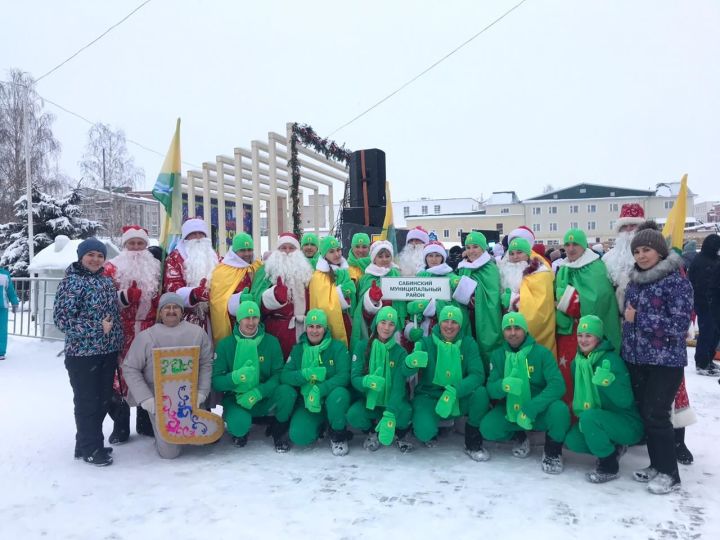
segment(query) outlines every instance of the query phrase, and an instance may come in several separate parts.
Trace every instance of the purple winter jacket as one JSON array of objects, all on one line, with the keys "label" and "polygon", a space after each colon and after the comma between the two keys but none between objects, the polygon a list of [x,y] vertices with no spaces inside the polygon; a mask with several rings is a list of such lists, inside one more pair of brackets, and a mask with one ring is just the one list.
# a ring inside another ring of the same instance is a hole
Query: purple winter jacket
[{"label": "purple winter jacket", "polygon": [[656,365],[670,367],[683,367],[687,365],[686,335],[689,327],[691,314],[693,307],[693,290],[689,280],[680,272],[683,265],[682,257],[672,251],[669,256],[647,271],[640,271],[637,266],[630,272],[630,282],[626,290],[624,307],[631,305],[637,310],[634,323],[623,321],[622,357],[626,362],[634,364]]}]

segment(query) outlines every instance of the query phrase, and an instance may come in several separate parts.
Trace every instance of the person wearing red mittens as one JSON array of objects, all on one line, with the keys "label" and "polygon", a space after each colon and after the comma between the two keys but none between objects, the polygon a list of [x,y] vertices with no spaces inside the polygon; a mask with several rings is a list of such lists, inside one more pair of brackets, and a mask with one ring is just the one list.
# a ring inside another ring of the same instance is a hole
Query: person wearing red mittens
[{"label": "person wearing red mittens", "polygon": [[[154,324],[160,292],[160,282],[161,270],[160,263],[147,249],[149,241],[147,230],[135,225],[123,226],[122,243],[123,249],[119,255],[104,264],[104,274],[112,279],[117,291],[124,336],[123,347],[118,361],[119,365],[113,386],[113,398],[108,411],[114,422],[114,428],[109,438],[110,444],[122,444],[128,440],[130,433],[130,410],[126,400],[128,388],[122,375],[122,363],[136,335]],[[140,434],[153,434],[149,419],[139,408],[136,420],[136,431]]]},{"label": "person wearing red mittens", "polygon": [[304,322],[308,304],[308,286],[314,270],[301,250],[298,237],[290,231],[280,234],[277,249],[271,253],[263,265],[254,276],[251,291],[254,299],[261,309],[261,316],[267,332],[279,339],[284,358],[288,359],[293,347],[304,332]]}]

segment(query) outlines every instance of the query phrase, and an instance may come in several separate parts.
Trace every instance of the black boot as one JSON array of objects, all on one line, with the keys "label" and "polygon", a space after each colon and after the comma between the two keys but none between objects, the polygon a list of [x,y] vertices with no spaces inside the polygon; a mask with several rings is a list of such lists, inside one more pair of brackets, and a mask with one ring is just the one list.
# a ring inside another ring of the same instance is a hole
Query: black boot
[{"label": "black boot", "polygon": [[592,483],[605,483],[618,478],[619,467],[618,458],[618,451],[617,448],[614,452],[608,456],[597,460],[596,470],[586,474],[586,478]]},{"label": "black boot", "polygon": [[543,456],[541,464],[542,470],[548,474],[560,474],[564,468],[562,456],[562,444],[553,440],[546,434]]},{"label": "black boot", "polygon": [[272,435],[276,452],[281,453],[285,453],[289,451],[290,447],[290,442],[288,436],[289,421],[281,422],[275,420],[272,426]]},{"label": "black boot", "polygon": [[329,427],[329,435],[332,454],[336,456],[344,456],[348,454],[349,450],[348,439],[349,441],[351,433],[344,429],[337,431]]},{"label": "black boot", "polygon": [[236,447],[240,448],[246,446],[248,438],[247,434],[239,437],[233,436],[232,437],[232,444]]},{"label": "black boot", "polygon": [[143,435],[151,437],[155,436],[150,418],[149,413],[141,407],[139,405],[136,410],[136,431],[139,435]]},{"label": "black boot", "polygon": [[465,430],[465,452],[469,457],[475,461],[486,461],[490,459],[490,455],[488,451],[483,448],[483,438],[479,429],[466,423]]},{"label": "black boot", "polygon": [[693,455],[684,443],[685,433],[685,428],[678,428],[674,430],[674,434],[676,450],[676,458],[678,463],[685,465],[690,465],[693,463],[694,459]]},{"label": "black boot", "polygon": [[[81,451],[76,444],[74,452],[74,457],[75,459],[79,459],[83,458],[82,452]],[[103,447],[103,450],[107,453],[112,455],[113,449],[114,448],[110,447]]]},{"label": "black boot", "polygon": [[122,444],[128,441],[130,433],[130,407],[121,395],[113,394],[108,410],[109,415],[112,419],[114,423],[113,430],[108,440],[109,444],[117,445]]}]

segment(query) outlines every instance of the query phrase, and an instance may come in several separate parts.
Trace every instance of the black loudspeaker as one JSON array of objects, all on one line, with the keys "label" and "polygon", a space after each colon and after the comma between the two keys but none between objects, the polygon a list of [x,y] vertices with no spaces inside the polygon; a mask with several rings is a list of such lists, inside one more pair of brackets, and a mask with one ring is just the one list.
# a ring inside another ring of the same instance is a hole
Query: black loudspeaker
[{"label": "black loudspeaker", "polygon": [[367,149],[353,152],[351,156],[349,176],[350,184],[350,207],[361,207],[365,205],[363,185],[364,179],[367,183],[367,205],[371,207],[384,207],[386,203],[385,189],[386,179],[385,152],[378,149]]},{"label": "black loudspeaker", "polygon": [[[372,242],[374,236],[379,236],[382,231],[382,227],[366,227],[361,224],[343,222],[341,229],[341,243],[344,256],[347,257],[351,246],[352,235],[361,232],[368,234]],[[408,229],[396,229],[396,239],[398,250],[399,252],[405,246]]]},{"label": "black loudspeaker", "polygon": [[[472,229],[475,231],[483,233],[489,243],[500,243],[500,236],[497,230],[488,230]],[[470,231],[461,233],[461,242],[463,246],[465,244],[465,240]]]},{"label": "black loudspeaker", "polygon": [[[363,225],[365,222],[365,209],[362,207],[344,207],[342,210],[342,222]],[[385,213],[386,207],[377,207],[369,206],[369,227],[382,227],[384,222]]]}]

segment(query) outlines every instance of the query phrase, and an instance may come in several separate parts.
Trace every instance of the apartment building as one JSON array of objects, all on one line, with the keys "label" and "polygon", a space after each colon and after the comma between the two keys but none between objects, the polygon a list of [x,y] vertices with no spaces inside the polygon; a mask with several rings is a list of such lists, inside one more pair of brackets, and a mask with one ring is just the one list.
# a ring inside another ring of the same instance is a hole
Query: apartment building
[{"label": "apartment building", "polygon": [[160,207],[158,201],[153,198],[150,191],[124,192],[119,192],[87,188],[82,188],[81,191],[83,199],[80,205],[83,217],[100,222],[103,228],[100,234],[105,235],[117,240],[122,236],[121,227],[130,224],[136,224],[148,230],[150,238],[158,238],[160,233]]}]

